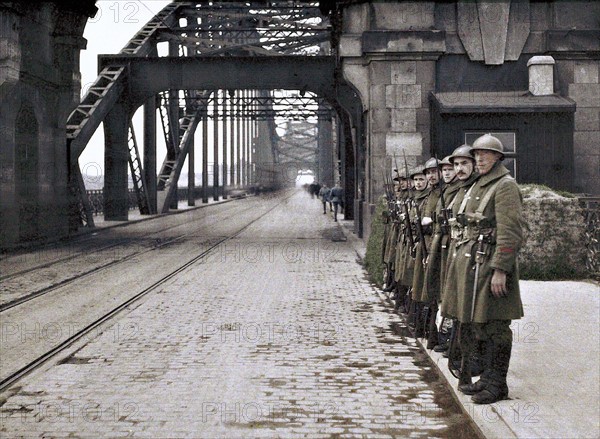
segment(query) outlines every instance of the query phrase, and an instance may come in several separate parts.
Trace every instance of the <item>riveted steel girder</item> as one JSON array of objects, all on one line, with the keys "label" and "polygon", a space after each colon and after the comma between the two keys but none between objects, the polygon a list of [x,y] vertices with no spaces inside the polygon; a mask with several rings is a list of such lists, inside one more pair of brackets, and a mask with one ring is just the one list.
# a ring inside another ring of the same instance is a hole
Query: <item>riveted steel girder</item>
[{"label": "riveted steel girder", "polygon": [[281,89],[309,91],[327,99],[333,99],[335,59],[333,56],[317,56],[307,57],[289,56],[267,57],[242,56],[216,57],[191,56],[187,57],[167,57],[139,58],[118,55],[114,56],[105,55],[99,57],[100,65],[127,65],[129,74],[128,92],[129,102],[136,108],[151,96],[161,91],[169,89],[208,90],[231,89]]}]

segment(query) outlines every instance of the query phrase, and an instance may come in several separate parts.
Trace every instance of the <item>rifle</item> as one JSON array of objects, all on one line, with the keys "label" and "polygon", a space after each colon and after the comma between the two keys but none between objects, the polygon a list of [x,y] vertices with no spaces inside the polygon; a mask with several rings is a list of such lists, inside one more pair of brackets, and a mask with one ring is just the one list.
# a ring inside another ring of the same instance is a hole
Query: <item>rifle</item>
[{"label": "rifle", "polygon": [[[422,255],[421,262],[424,264],[428,256],[427,246],[425,240],[425,235],[423,230],[421,213],[417,202],[414,204],[415,210],[415,215],[417,230],[422,247]],[[405,164],[405,168],[408,169],[406,158],[404,150],[403,151]]]},{"label": "rifle", "polygon": [[[407,199],[403,203],[404,212],[405,218],[404,220],[405,224],[405,231],[409,244],[410,254],[413,259],[416,255],[416,251],[414,243],[412,232],[412,228],[410,220],[408,204],[412,199],[411,189],[410,182],[407,181],[407,187],[408,195]],[[407,180],[409,176],[408,173],[408,168],[404,151],[403,152],[404,156],[405,168],[405,176]],[[396,158],[394,154],[394,161]]]},{"label": "rifle", "polygon": [[[440,200],[442,209],[441,210],[440,227],[443,234],[448,235],[450,231],[449,221],[450,217],[448,210],[446,206],[444,195],[444,191],[442,187],[442,177],[439,171],[439,165],[438,167],[438,176],[439,174],[438,186],[440,190]],[[435,157],[437,165],[438,163],[437,153]]]},{"label": "rifle", "polygon": [[386,195],[387,201],[387,207],[391,217],[393,221],[394,220],[395,220],[396,213],[394,207],[393,208],[394,200],[395,196],[391,193],[389,185],[389,182],[385,173],[386,172],[382,170],[383,177],[384,183],[384,187]]}]

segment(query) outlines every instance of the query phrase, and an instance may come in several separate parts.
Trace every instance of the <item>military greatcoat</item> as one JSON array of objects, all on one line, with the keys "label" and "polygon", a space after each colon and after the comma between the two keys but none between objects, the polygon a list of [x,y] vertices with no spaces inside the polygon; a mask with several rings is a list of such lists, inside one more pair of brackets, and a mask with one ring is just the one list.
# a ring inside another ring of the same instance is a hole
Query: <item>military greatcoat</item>
[{"label": "military greatcoat", "polygon": [[[431,299],[424,288],[424,283],[426,266],[422,262],[424,256],[422,243],[419,241],[415,262],[415,267],[412,286],[413,290],[413,296],[417,302],[429,302]],[[435,217],[434,213],[440,196],[440,189],[436,187],[430,190],[422,210],[422,218],[427,217],[433,218]],[[433,224],[422,227],[424,235],[427,252],[429,253],[433,237],[433,231],[434,225]]]},{"label": "military greatcoat", "polygon": [[[452,261],[447,278],[446,291],[456,293],[446,295],[443,302],[443,311],[464,323],[471,321],[470,317],[474,286],[476,254],[478,246],[477,238],[484,232],[491,231],[483,247],[484,256],[481,260],[476,291],[474,322],[483,323],[493,320],[507,320],[518,319],[523,316],[523,309],[519,291],[517,254],[523,242],[522,205],[522,196],[516,182],[509,176],[509,172],[501,163],[497,163],[490,172],[479,177],[470,191],[464,210],[465,218],[468,222],[462,230],[462,236],[457,239]],[[495,268],[507,272],[507,297],[495,298],[491,291],[491,279]],[[482,214],[484,219],[475,214],[489,191],[491,196]]]},{"label": "military greatcoat", "polygon": [[[425,278],[423,288],[423,294],[430,298],[430,300],[435,300],[440,304],[443,287],[443,281],[446,270],[446,266],[450,236],[447,230],[442,230],[442,204],[440,198],[437,203],[434,217],[434,235],[429,250],[429,255],[425,273]],[[461,185],[462,181],[458,180],[450,183],[443,188],[443,195],[445,208],[450,210],[453,205],[453,201]]]},{"label": "military greatcoat", "polygon": [[407,287],[411,287],[414,273],[415,261],[411,254],[412,250],[406,235],[412,234],[413,242],[417,243],[416,226],[416,210],[415,206],[418,204],[420,209],[421,209],[428,193],[427,189],[420,191],[412,191],[413,198],[410,202],[409,219],[411,226],[408,230],[405,230],[403,250],[400,256],[400,260],[396,259],[400,267],[400,277],[396,277],[399,284]]}]

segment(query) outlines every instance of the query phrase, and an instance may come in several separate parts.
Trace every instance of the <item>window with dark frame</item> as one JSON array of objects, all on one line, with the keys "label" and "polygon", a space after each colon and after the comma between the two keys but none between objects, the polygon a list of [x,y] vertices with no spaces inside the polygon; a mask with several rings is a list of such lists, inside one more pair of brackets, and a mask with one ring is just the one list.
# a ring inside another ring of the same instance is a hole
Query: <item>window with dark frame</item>
[{"label": "window with dark frame", "polygon": [[472,145],[477,138],[485,134],[490,134],[495,137],[496,137],[501,141],[504,148],[504,153],[505,157],[502,163],[510,172],[511,176],[517,179],[516,170],[517,169],[516,164],[517,155],[516,146],[516,133],[510,131],[496,132],[472,131],[464,132],[464,139],[466,144]]}]

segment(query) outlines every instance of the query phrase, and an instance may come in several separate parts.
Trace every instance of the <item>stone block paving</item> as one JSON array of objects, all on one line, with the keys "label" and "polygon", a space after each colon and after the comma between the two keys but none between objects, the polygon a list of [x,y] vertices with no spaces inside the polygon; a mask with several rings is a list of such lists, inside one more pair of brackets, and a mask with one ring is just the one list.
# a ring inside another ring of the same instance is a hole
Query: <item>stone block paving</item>
[{"label": "stone block paving", "polygon": [[342,240],[342,229],[320,211],[321,203],[300,192],[234,238],[220,245],[210,256],[162,286],[116,318],[108,327],[74,346],[53,363],[27,377],[0,396],[1,437],[291,437],[362,437],[377,438],[400,437],[477,437],[471,421],[457,406],[441,377],[409,334],[398,316],[385,307],[368,281],[350,245]]}]

